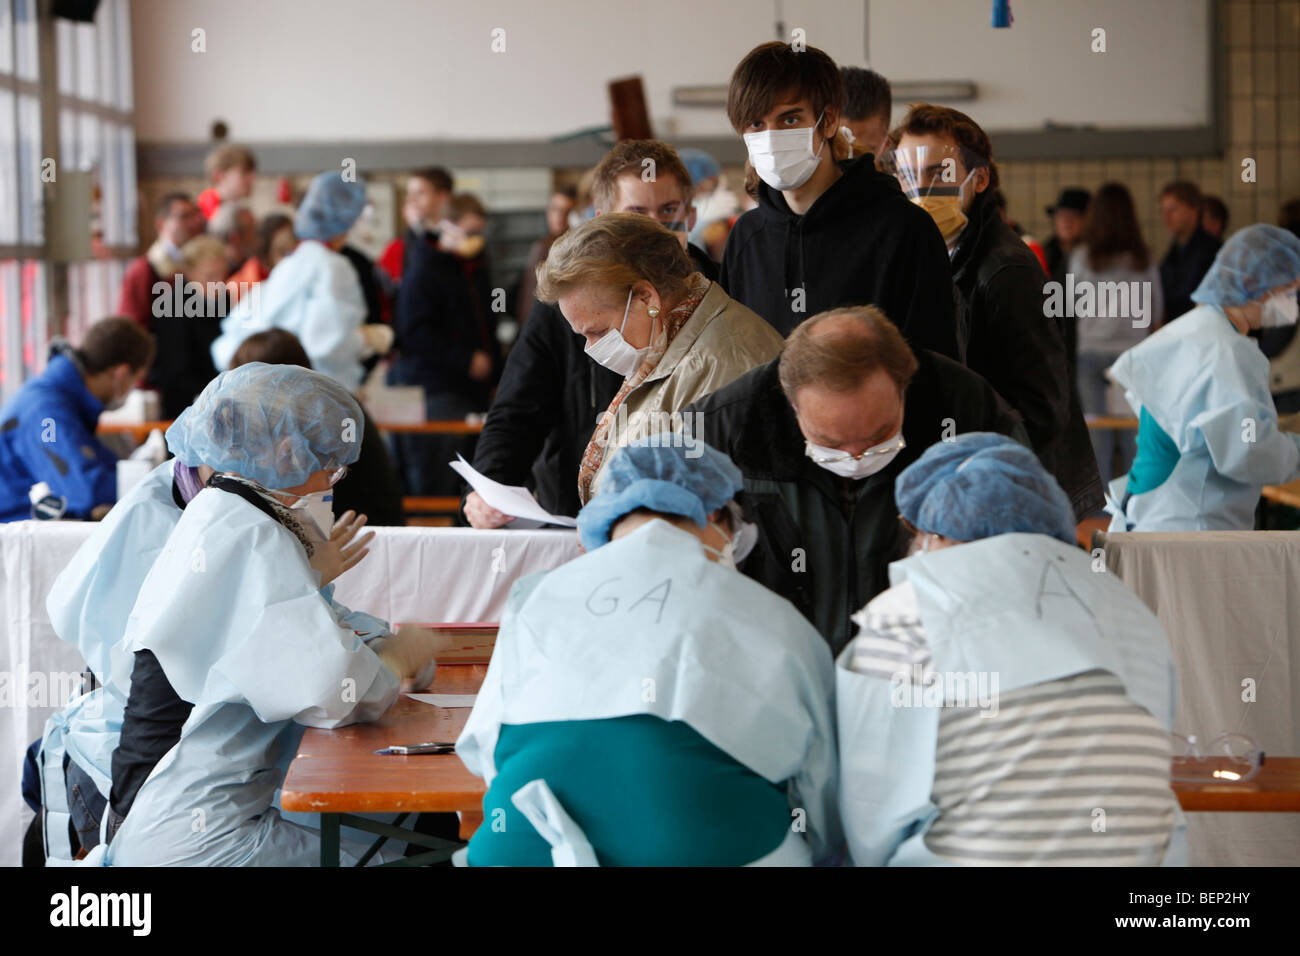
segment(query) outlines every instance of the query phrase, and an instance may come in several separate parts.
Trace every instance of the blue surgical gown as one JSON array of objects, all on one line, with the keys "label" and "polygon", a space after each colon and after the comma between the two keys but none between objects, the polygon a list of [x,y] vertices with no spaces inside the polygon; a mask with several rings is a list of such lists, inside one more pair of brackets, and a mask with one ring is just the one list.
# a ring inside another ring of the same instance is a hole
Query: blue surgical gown
[{"label": "blue surgical gown", "polygon": [[1300,474],[1300,435],[1280,431],[1269,384],[1269,362],[1252,339],[1237,332],[1219,307],[1202,304],[1121,355],[1109,371],[1112,378],[1126,389],[1126,397],[1136,413],[1147,413],[1177,446],[1178,459],[1167,479],[1153,489],[1127,495],[1127,476],[1115,480],[1110,487],[1111,531],[1249,530],[1254,527],[1254,515],[1263,485],[1285,483]]},{"label": "blue surgical gown", "polygon": [[[1176,697],[1176,679],[1167,638],[1156,617],[1112,574],[1093,571],[1089,554],[1044,535],[1008,534],[908,558],[890,565],[891,583],[912,582],[935,673],[943,675],[996,674],[1000,691],[1008,692],[1096,669],[1117,675],[1130,698],[1171,731]],[[836,702],[840,755],[840,805],[850,856],[857,865],[944,865],[923,840],[939,812],[931,797],[935,779],[939,707],[897,706],[894,683],[848,669],[849,646],[836,664]],[[1176,813],[1179,823],[1166,852],[1164,865],[1185,863],[1181,815]]]},{"label": "blue surgical gown", "polygon": [[[176,745],[155,766],[102,860],[109,865],[312,865],[319,860],[317,833],[283,819],[274,805],[285,759],[290,756],[303,726],[331,728],[378,717],[397,699],[398,680],[353,629],[339,623],[298,540],[286,529],[240,497],[216,489],[204,489],[190,503],[143,584],[124,638],[129,651],[152,650],[179,697],[195,704]],[[344,846],[343,857],[354,861],[361,848]]]},{"label": "blue surgical gown", "polygon": [[299,339],[315,370],[328,375],[350,390],[360,386],[364,374],[360,361],[365,345],[360,329],[368,313],[355,270],[346,258],[317,241],[304,241],[272,270],[271,274],[240,301],[222,322],[221,333],[210,348],[216,369],[227,369],[238,347],[250,335],[273,328],[288,330]]}]

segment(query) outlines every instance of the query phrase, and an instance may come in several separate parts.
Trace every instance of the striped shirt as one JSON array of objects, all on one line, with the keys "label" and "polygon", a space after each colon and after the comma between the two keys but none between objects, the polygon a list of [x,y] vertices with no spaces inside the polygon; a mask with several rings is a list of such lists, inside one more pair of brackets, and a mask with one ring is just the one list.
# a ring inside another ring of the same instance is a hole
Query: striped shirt
[{"label": "striped shirt", "polygon": [[[1170,736],[1154,717],[1129,699],[1119,679],[1108,671],[1094,670],[998,694],[993,683],[993,705],[979,693],[988,687],[966,687],[967,697],[956,705],[946,693],[939,723],[932,801],[940,811],[923,838],[929,851],[951,863],[965,865],[1160,865],[1175,822],[1176,799],[1170,787]],[[912,586],[906,582],[883,593],[854,618],[862,628],[850,647],[849,670],[894,683],[942,687],[952,676],[935,674]]]}]

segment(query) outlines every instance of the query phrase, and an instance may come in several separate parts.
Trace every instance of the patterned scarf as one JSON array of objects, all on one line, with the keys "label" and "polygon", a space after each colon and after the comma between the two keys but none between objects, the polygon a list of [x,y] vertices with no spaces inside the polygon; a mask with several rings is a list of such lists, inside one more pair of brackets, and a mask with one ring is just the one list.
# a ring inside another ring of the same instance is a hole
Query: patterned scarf
[{"label": "patterned scarf", "polygon": [[618,409],[630,392],[639,387],[656,368],[672,341],[692,315],[707,292],[711,282],[702,274],[697,272],[687,279],[687,295],[665,318],[658,333],[647,350],[639,366],[628,376],[602,416],[582,457],[578,479],[579,501],[585,505],[591,496],[591,486],[606,454],[609,437]]},{"label": "patterned scarf", "polygon": [[295,536],[303,546],[309,559],[314,556],[315,544],[293,511],[274,498],[270,491],[259,483],[241,476],[226,474],[215,474],[207,481],[207,486],[238,493],[231,485],[236,485],[245,491],[245,495],[251,493],[264,505],[261,509],[273,517]]}]

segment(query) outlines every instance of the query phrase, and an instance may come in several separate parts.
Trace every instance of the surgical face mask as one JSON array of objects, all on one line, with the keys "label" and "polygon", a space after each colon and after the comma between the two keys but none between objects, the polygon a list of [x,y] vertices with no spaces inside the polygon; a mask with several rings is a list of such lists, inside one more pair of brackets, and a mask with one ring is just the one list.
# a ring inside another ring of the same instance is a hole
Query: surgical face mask
[{"label": "surgical face mask", "polygon": [[592,360],[625,378],[635,370],[638,364],[642,350],[636,349],[623,339],[622,330],[626,326],[632,293],[630,288],[622,324],[619,330],[610,329],[596,342],[585,347],[584,351]]},{"label": "surgical face mask", "polygon": [[[743,562],[751,552],[758,539],[758,529],[756,525],[743,519],[743,511],[737,503],[733,501],[726,505],[731,521],[731,527],[737,529],[730,537],[726,545],[720,550],[705,545],[705,550],[718,557],[718,563],[735,570],[738,563]],[[715,526],[725,537],[726,533],[720,526]]]},{"label": "surgical face mask", "polygon": [[838,450],[821,446],[806,440],[805,454],[817,465],[841,477],[856,480],[868,477],[884,469],[906,447],[901,431],[897,436],[870,448],[855,457]]},{"label": "surgical face mask", "polygon": [[[735,555],[736,545],[736,537],[728,537],[725,545],[720,550],[703,544],[706,551],[717,558],[717,563],[730,569],[736,569],[736,559]],[[721,526],[710,524],[726,537],[727,537]]]},{"label": "surgical face mask", "polygon": [[963,209],[963,190],[974,174],[974,170],[953,190],[949,187],[934,187],[926,194],[911,197],[911,201],[927,211],[935,222],[946,243],[950,244],[958,237],[969,221]]},{"label": "surgical face mask", "polygon": [[750,162],[758,176],[771,188],[783,191],[797,189],[809,180],[819,165],[826,141],[814,152],[813,139],[824,117],[824,112],[812,127],[786,130],[768,130],[743,134]]},{"label": "surgical face mask", "polygon": [[1277,328],[1295,325],[1300,317],[1300,303],[1297,299],[1297,293],[1293,290],[1272,295],[1263,305],[1261,316],[1261,328]]},{"label": "surgical face mask", "polygon": [[308,519],[307,524],[308,532],[314,528],[322,540],[329,540],[334,523],[333,504],[333,490],[329,489],[325,491],[312,493],[300,497],[289,509],[299,513]]}]

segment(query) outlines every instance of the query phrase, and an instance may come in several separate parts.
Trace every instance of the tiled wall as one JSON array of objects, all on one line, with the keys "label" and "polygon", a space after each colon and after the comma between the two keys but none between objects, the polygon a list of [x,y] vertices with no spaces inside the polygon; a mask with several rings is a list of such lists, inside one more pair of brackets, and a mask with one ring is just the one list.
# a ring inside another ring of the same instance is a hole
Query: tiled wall
[{"label": "tiled wall", "polygon": [[[1159,256],[1170,242],[1159,218],[1158,193],[1166,181],[1189,178],[1206,192],[1222,197],[1230,209],[1229,231],[1254,222],[1276,222],[1280,203],[1300,196],[1300,0],[1219,0],[1224,28],[1219,37],[1226,44],[1227,118],[1228,144],[1223,158],[1148,158],[1127,160],[1011,162],[1000,164],[1010,214],[1038,238],[1051,235],[1046,208],[1066,185],[1094,189],[1110,179],[1124,182],[1133,193],[1145,239]],[[1256,182],[1241,182],[1242,159],[1249,157],[1256,161]]]}]

